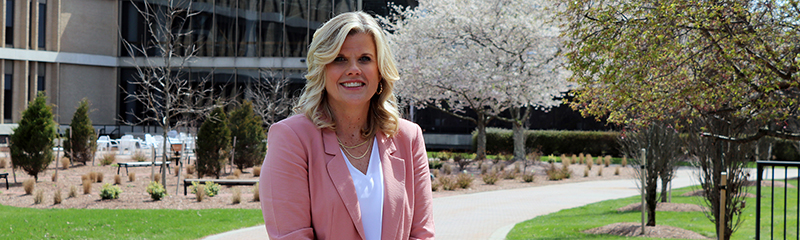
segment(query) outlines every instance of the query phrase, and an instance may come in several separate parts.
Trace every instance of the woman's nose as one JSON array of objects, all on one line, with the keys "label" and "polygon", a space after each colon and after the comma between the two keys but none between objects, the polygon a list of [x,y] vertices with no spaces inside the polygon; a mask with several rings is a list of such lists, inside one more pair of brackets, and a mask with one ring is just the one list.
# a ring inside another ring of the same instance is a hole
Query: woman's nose
[{"label": "woman's nose", "polygon": [[348,63],[347,75],[359,75],[361,74],[361,70],[356,61],[354,61],[349,64]]}]

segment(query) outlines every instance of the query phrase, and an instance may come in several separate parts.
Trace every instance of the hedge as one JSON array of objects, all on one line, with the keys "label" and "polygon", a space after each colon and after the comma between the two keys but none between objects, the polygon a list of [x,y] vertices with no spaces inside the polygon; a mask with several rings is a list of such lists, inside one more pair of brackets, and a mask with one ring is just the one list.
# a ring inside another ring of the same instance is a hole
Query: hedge
[{"label": "hedge", "polygon": [[[528,130],[526,133],[526,148],[529,153],[531,149],[538,149],[543,155],[578,154],[583,153],[598,156],[609,155],[620,157],[619,146],[617,140],[620,132],[608,131],[568,131],[546,130]],[[487,154],[509,153],[513,153],[513,131],[508,129],[494,128],[487,128]],[[792,141],[780,139],[777,139],[773,147],[773,154],[777,160],[792,161],[800,161],[800,155],[794,146]],[[477,144],[477,132],[472,132],[472,150],[475,151]]]},{"label": "hedge", "polygon": [[[618,145],[616,140],[620,133],[609,131],[568,131],[546,130],[528,130],[526,133],[526,150],[537,149],[545,155],[576,154],[583,153],[598,156],[607,155],[620,156]],[[513,131],[508,129],[494,128],[487,128],[487,154],[508,153],[513,153]],[[477,144],[477,132],[473,132],[472,147],[475,152]]]}]

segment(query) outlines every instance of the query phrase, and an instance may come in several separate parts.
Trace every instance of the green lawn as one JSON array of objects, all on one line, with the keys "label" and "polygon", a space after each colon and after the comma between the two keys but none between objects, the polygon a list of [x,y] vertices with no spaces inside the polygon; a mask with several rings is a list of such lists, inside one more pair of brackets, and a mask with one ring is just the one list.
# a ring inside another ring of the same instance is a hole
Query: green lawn
[{"label": "green lawn", "polygon": [[236,229],[263,224],[263,220],[260,209],[216,209],[194,210],[133,210],[123,209],[119,210],[101,209],[40,209],[22,208],[0,205],[0,239],[41,239],[45,238],[66,239],[197,239],[202,237]]},{"label": "green lawn", "polygon": [[[616,213],[616,209],[632,203],[639,203],[641,198],[637,196],[628,198],[600,202],[576,208],[563,210],[558,212],[539,217],[517,224],[506,237],[510,240],[521,239],[539,239],[543,240],[566,239],[634,239],[610,235],[594,235],[581,233],[585,230],[619,222],[641,222],[641,212]],[[709,237],[716,237],[714,226],[702,212],[679,213],[673,212],[658,212],[656,216],[657,225],[667,225],[687,229]],[[743,223],[731,238],[737,240],[754,239],[755,233],[755,207],[747,207],[743,212]],[[796,239],[797,209],[797,188],[787,188],[789,210],[787,223],[788,229],[786,239]],[[673,194],[673,203],[689,203],[703,205],[701,197],[682,197],[678,195],[698,188],[696,187],[688,187],[675,190]],[[781,215],[775,217],[775,239],[783,239],[783,207],[775,209],[776,215]],[[769,217],[768,212],[762,216],[762,237],[769,239]],[[768,211],[770,194],[771,188],[762,188],[763,194],[768,198],[762,198],[762,211]],[[775,198],[778,203],[783,204],[784,188],[775,188]],[[747,198],[747,206],[755,206],[756,198]],[[756,192],[756,187],[751,187],[747,190],[752,193]],[[797,179],[789,182],[797,187]],[[635,239],[657,239],[655,238],[640,238]]]}]

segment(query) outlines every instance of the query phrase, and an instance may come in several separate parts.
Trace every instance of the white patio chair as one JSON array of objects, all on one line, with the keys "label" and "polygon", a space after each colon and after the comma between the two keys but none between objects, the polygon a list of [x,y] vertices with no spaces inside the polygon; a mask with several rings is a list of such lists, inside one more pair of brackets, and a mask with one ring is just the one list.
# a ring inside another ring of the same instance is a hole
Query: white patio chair
[{"label": "white patio chair", "polygon": [[112,147],[118,147],[118,142],[109,138],[110,137],[103,135],[105,136],[100,136],[96,142],[97,142],[97,150],[100,151],[110,151]]},{"label": "white patio chair", "polygon": [[131,135],[126,135],[122,136],[118,141],[118,154],[123,155],[131,154],[136,151],[135,150],[139,148],[139,140],[135,138]]}]

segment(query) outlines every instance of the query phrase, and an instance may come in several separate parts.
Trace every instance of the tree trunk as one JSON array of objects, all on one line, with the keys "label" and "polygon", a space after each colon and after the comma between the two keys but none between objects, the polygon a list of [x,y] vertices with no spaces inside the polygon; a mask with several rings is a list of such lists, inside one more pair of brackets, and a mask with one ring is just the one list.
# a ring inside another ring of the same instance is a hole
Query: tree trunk
[{"label": "tree trunk", "polygon": [[475,160],[482,160],[486,159],[486,114],[482,112],[478,112],[476,121],[478,134],[477,135],[477,139],[476,156]]},{"label": "tree trunk", "polygon": [[524,161],[526,153],[525,146],[525,140],[526,140],[524,132],[525,129],[521,121],[514,120],[513,123],[513,130],[514,152],[514,160],[519,161]]},{"label": "tree trunk", "polygon": [[646,226],[656,226],[656,208],[658,203],[656,194],[657,190],[656,188],[657,184],[655,180],[657,177],[650,178],[648,175],[648,184],[646,188],[646,194],[645,199],[647,210],[646,208],[647,214],[647,219]]}]

